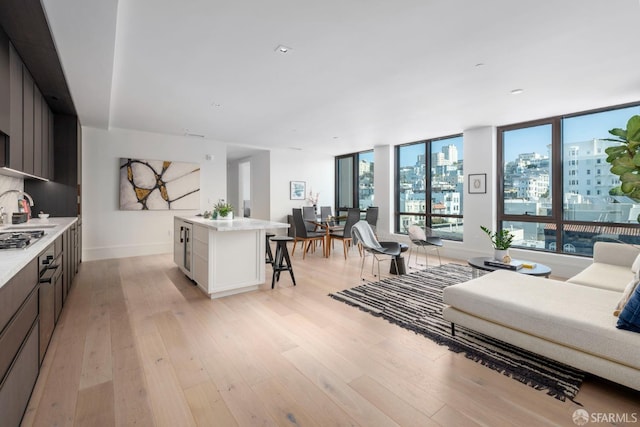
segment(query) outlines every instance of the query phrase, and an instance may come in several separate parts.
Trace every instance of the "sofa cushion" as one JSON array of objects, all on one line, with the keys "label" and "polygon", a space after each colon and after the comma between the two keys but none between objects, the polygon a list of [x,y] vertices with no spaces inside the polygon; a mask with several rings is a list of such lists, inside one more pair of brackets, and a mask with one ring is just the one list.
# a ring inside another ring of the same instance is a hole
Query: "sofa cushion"
[{"label": "sofa cushion", "polygon": [[635,276],[628,284],[625,288],[621,298],[616,306],[614,310],[614,316],[619,316],[620,313],[625,306],[638,285],[639,281]]},{"label": "sofa cushion", "polygon": [[636,287],[634,291],[624,308],[620,314],[617,324],[618,328],[640,333],[640,287]]},{"label": "sofa cushion", "polygon": [[640,272],[640,255],[639,253],[632,265],[631,269],[633,273],[634,273],[637,277]]},{"label": "sofa cushion", "polygon": [[600,357],[640,369],[640,357],[629,357],[636,354],[640,345],[640,335],[616,328],[616,318],[611,314],[611,310],[621,297],[619,292],[531,276],[509,271],[499,270],[473,280],[445,288],[443,295],[444,302],[468,314]]},{"label": "sofa cushion", "polygon": [[622,266],[595,262],[581,272],[567,280],[567,282],[598,288],[623,292],[625,287],[634,276],[634,274],[629,266]]}]

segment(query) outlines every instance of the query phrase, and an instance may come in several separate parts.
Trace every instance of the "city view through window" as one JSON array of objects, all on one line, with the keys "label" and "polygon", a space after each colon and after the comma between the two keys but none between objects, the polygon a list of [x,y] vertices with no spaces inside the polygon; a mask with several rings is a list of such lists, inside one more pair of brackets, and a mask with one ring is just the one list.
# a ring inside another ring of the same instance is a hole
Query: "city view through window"
[{"label": "city view through window", "polygon": [[462,135],[443,139],[420,142],[397,147],[398,175],[398,207],[399,215],[396,232],[405,233],[410,225],[416,224],[433,229],[434,233],[442,237],[453,240],[462,240],[463,222],[463,201],[464,181],[462,156],[463,150],[463,140]]},{"label": "city view through window", "polygon": [[[637,218],[640,213],[640,200],[633,200],[619,191],[620,182],[617,176],[611,173],[605,149],[618,143],[604,140],[612,137],[607,131],[616,127],[625,128],[627,121],[632,115],[640,113],[640,107],[636,106],[560,119],[560,141],[553,142],[553,123],[507,130],[502,133],[503,170],[503,215],[511,218],[502,225],[516,235],[514,246],[588,255],[592,254],[594,241],[609,240],[640,244]],[[560,152],[562,157],[559,168],[554,169],[553,152]],[[560,179],[561,194],[553,194],[553,183]],[[519,215],[523,217],[521,221],[514,221],[512,215]],[[554,144],[560,144],[561,150],[553,150]],[[562,210],[557,215],[554,209]]]}]

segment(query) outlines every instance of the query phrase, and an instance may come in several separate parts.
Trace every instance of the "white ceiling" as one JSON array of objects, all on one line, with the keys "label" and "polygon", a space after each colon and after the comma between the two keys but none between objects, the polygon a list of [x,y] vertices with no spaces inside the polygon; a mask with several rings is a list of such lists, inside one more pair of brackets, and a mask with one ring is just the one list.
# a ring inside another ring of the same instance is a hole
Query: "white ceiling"
[{"label": "white ceiling", "polygon": [[[396,144],[459,133],[472,127],[507,124],[640,100],[640,56],[637,52],[640,0],[540,0],[527,2],[508,0],[326,0],[318,2],[299,0],[42,0],[74,102],[83,125],[102,128],[122,128],[181,135],[187,131],[210,139],[259,147],[303,148],[334,155],[367,149],[380,144]],[[293,48],[284,55],[273,50],[280,44]],[[524,88],[521,95],[510,95],[511,89]]]}]

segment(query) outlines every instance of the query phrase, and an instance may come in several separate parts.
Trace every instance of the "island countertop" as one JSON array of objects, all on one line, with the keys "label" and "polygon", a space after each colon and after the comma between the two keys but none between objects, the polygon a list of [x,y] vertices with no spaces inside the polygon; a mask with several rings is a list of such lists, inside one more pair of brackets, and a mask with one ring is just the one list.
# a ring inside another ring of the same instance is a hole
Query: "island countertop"
[{"label": "island countertop", "polygon": [[273,229],[278,229],[289,228],[290,224],[286,223],[276,222],[250,218],[236,218],[232,220],[213,220],[198,216],[186,217],[177,216],[177,218],[193,223],[205,226],[216,231],[243,231],[250,230]]}]

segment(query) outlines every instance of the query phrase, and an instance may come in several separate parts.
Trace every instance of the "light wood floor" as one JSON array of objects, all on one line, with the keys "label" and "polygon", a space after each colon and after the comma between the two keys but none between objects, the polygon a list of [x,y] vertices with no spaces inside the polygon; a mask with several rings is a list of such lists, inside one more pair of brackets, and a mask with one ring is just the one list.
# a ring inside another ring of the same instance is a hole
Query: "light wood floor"
[{"label": "light wood floor", "polygon": [[[425,338],[329,298],[327,293],[358,285],[360,260],[355,249],[345,262],[341,250],[334,251],[330,259],[323,259],[320,250],[303,260],[298,250],[293,261],[298,286],[294,287],[285,272],[275,290],[270,290],[270,281],[258,291],[216,300],[207,299],[175,266],[170,255],[83,262],[54,335],[22,425],[27,426],[260,426],[264,425],[319,426],[381,426],[392,425],[415,426],[573,426],[572,413],[581,406],[571,402],[561,402],[447,350]],[[576,399],[589,412],[640,414],[640,393],[596,378],[588,378]]]}]

